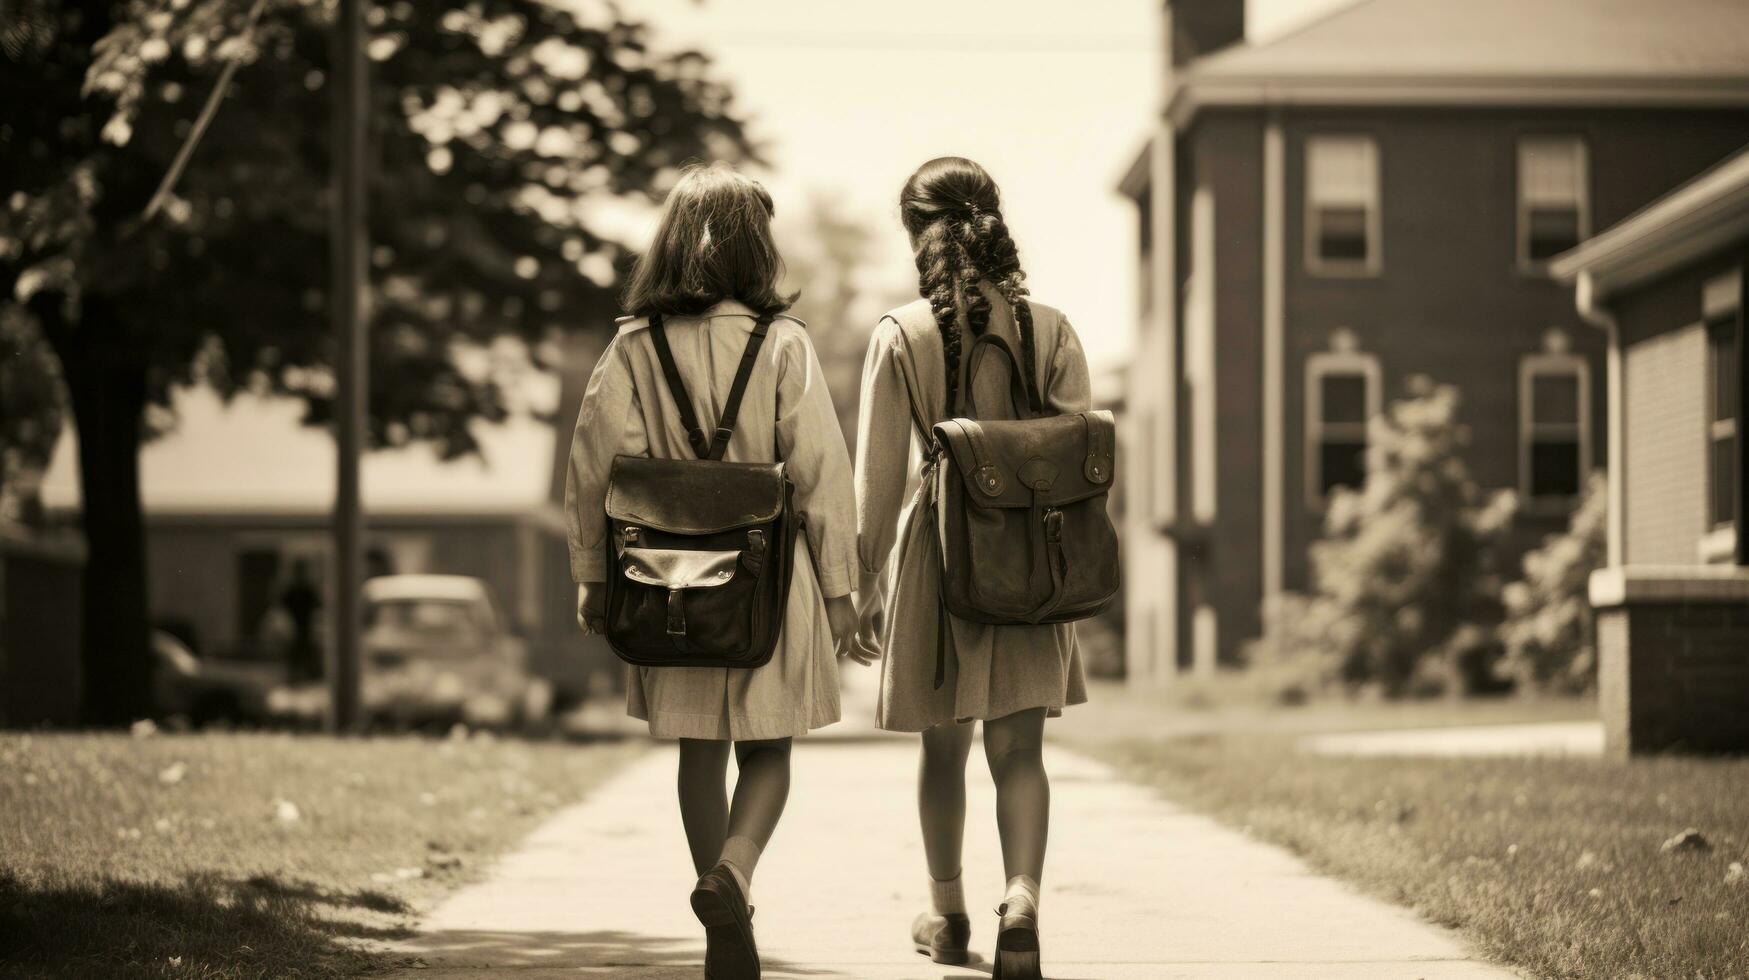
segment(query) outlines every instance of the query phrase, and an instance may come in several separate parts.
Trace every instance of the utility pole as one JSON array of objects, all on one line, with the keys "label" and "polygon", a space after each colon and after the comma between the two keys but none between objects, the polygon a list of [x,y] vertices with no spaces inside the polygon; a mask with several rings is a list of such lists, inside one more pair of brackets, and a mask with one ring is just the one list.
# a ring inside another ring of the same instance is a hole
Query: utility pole
[{"label": "utility pole", "polygon": [[364,559],[359,463],[364,447],[368,406],[368,285],[366,217],[366,168],[369,122],[369,80],[364,48],[364,0],[339,0],[332,49],[333,144],[332,267],[330,288],[335,335],[335,405],[334,430],[337,453],[336,488],[333,521],[335,563],[333,617],[327,671],[330,686],[329,731],[356,731],[360,718],[360,673],[361,593]]}]

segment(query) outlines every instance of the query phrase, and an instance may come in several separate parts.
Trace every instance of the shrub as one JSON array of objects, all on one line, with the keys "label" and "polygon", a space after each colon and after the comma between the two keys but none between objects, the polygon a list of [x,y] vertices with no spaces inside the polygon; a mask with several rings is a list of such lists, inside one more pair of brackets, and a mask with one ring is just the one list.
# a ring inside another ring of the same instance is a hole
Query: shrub
[{"label": "shrub", "polygon": [[1504,653],[1496,668],[1501,676],[1514,682],[1519,691],[1550,693],[1587,693],[1595,687],[1596,673],[1593,619],[1586,590],[1591,572],[1604,564],[1606,553],[1607,494],[1605,478],[1599,472],[1591,477],[1581,505],[1576,509],[1565,532],[1548,536],[1540,547],[1524,555],[1522,580],[1510,584],[1504,592],[1506,619],[1498,630]]},{"label": "shrub", "polygon": [[1469,430],[1457,421],[1459,394],[1450,386],[1435,386],[1423,380],[1412,386],[1413,394],[1370,423],[1367,482],[1360,492],[1339,490],[1331,500],[1324,538],[1311,551],[1315,593],[1298,629],[1320,634],[1321,656],[1338,680],[1353,688],[1374,686],[1387,696],[1477,689],[1492,680],[1491,662],[1499,656],[1495,630],[1501,615],[1494,551],[1516,507],[1512,493],[1501,491],[1486,499],[1464,465]]}]

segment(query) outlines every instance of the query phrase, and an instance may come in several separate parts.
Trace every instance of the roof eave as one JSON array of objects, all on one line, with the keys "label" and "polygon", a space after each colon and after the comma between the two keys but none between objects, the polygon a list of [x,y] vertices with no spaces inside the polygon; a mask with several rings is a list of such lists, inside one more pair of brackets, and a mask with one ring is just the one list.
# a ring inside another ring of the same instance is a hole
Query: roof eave
[{"label": "roof eave", "polygon": [[1749,236],[1749,151],[1740,153],[1550,262],[1550,273],[1560,281],[1571,283],[1585,277],[1594,302],[1646,281]]},{"label": "roof eave", "polygon": [[1117,184],[1117,190],[1126,197],[1132,200],[1139,200],[1151,185],[1152,151],[1154,140],[1150,137],[1142,146],[1126,169]]},{"label": "roof eave", "polygon": [[1192,72],[1176,86],[1167,112],[1177,127],[1184,128],[1202,108],[1290,106],[1545,106],[1730,108],[1749,107],[1749,75],[1716,77],[1591,76],[1563,78],[1517,75],[1440,75],[1199,74]]}]

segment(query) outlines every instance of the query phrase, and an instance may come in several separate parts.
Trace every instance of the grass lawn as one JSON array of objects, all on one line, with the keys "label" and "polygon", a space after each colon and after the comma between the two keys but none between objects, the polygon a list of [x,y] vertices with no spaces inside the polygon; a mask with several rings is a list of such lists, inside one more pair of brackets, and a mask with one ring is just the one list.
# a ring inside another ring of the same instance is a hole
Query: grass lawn
[{"label": "grass lawn", "polygon": [[421,911],[445,892],[483,872],[487,862],[558,806],[575,800],[641,749],[635,743],[578,745],[511,741],[398,738],[343,739],[281,734],[126,735],[122,734],[0,734],[0,974],[9,977],[311,978],[356,975],[394,962],[366,941],[404,936]]},{"label": "grass lawn", "polygon": [[[1207,724],[1187,735],[1184,719],[1156,721],[1159,731],[1103,717],[1061,726],[1063,739],[1186,804],[1303,855],[1314,866],[1463,931],[1482,953],[1539,977],[1593,980],[1724,980],[1749,975],[1749,874],[1730,866],[1749,864],[1749,760],[1658,758],[1625,763],[1583,758],[1497,759],[1334,758],[1298,752],[1295,736],[1306,731],[1402,727],[1419,709],[1440,719],[1429,724],[1459,724],[1466,709],[1448,704],[1360,709],[1326,705],[1299,716],[1284,708],[1267,724]],[[1575,706],[1483,706],[1476,710],[1484,723],[1570,717]],[[1712,844],[1708,851],[1663,854],[1661,842],[1692,826]]]}]

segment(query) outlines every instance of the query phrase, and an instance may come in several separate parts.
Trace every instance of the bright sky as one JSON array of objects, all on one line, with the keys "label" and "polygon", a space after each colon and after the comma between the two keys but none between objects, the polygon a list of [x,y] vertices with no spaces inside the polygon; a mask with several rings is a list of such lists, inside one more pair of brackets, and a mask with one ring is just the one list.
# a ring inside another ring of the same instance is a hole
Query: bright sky
[{"label": "bright sky", "polygon": [[[780,215],[798,214],[812,194],[835,196],[878,231],[882,257],[868,285],[915,292],[914,274],[895,202],[899,187],[918,163],[951,153],[975,158],[996,177],[1035,297],[1066,310],[1096,365],[1121,362],[1134,329],[1135,216],[1114,186],[1143,142],[1159,97],[1159,0],[883,0],[878,4],[789,0],[637,0],[627,8],[653,23],[660,46],[693,45],[715,57],[718,75],[732,81],[774,168],[761,176],[776,197]],[[1248,0],[1251,38],[1276,34],[1345,0]]]}]

